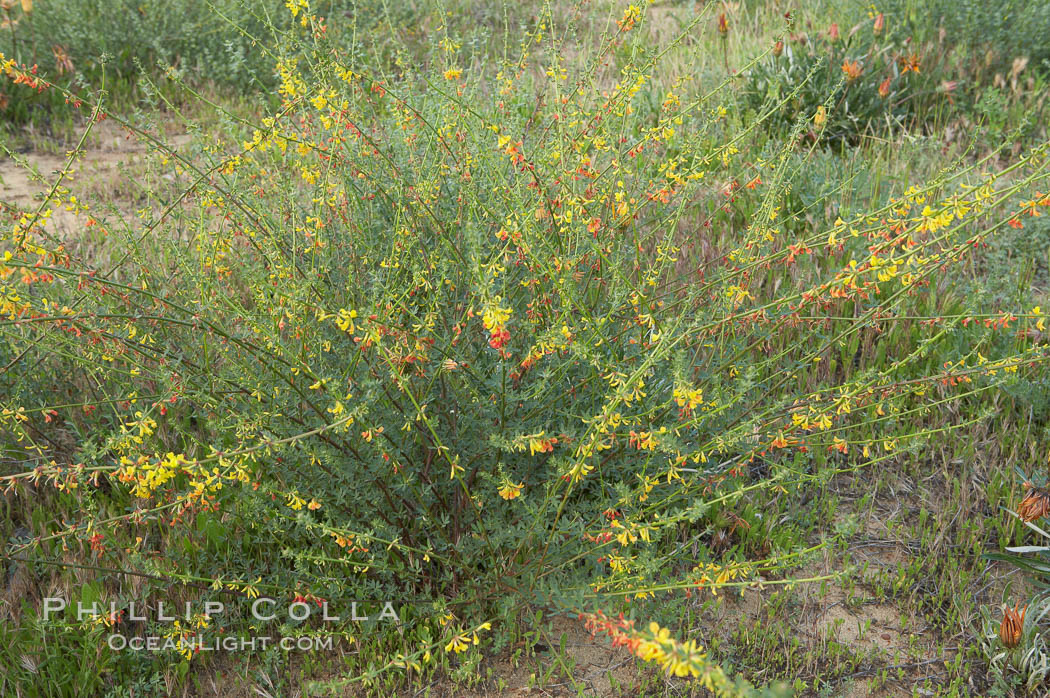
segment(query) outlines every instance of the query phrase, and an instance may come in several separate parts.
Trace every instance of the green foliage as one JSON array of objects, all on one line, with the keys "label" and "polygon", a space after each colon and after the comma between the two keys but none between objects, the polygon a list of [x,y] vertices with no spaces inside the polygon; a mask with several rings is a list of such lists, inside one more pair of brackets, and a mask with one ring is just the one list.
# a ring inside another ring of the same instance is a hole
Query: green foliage
[{"label": "green foliage", "polygon": [[0,665],[5,669],[0,675],[0,692],[4,695],[20,695],[29,698],[73,698],[77,696],[101,694],[105,674],[112,669],[114,658],[110,652],[100,650],[105,641],[103,626],[88,627],[74,621],[51,619],[46,621],[28,604],[24,604],[20,625],[0,623]]},{"label": "green foliage", "polygon": [[908,31],[913,33],[920,42],[946,43],[972,66],[974,75],[979,81],[990,83],[996,73],[1009,75],[1015,59],[1027,58],[1032,69],[1045,72],[1050,70],[1050,4],[1045,0],[1024,1],[1020,0],[889,0],[883,7],[892,21],[902,22]]},{"label": "green foliage", "polygon": [[[692,646],[647,623],[665,594],[781,584],[821,546],[806,540],[817,513],[798,503],[839,476],[914,460],[957,431],[987,428],[1004,392],[1046,382],[1047,344],[1035,328],[1045,313],[1024,307],[994,308],[955,292],[976,251],[1049,206],[1047,143],[1030,147],[1001,174],[970,158],[890,181],[830,149],[800,148],[793,125],[827,109],[813,136],[844,148],[881,123],[899,125],[921,113],[927,72],[901,71],[900,44],[853,35],[795,43],[750,73],[750,111],[733,112],[732,77],[713,87],[693,73],[708,47],[688,40],[708,16],[690,18],[678,39],[654,44],[641,10],[620,8],[597,30],[548,10],[523,27],[506,20],[500,58],[477,27],[461,35],[436,12],[428,40],[402,50],[326,26],[305,1],[280,6],[272,68],[279,101],[266,117],[239,120],[223,113],[215,130],[175,149],[139,118],[110,117],[149,148],[144,189],[133,216],[84,197],[64,169],[40,202],[10,209],[11,234],[0,248],[0,447],[11,496],[8,550],[46,569],[72,555],[92,561],[109,601],[133,600],[116,580],[126,569],[145,577],[141,594],[179,587],[203,601],[223,593],[331,600],[403,599],[404,625],[372,639],[350,676],[327,687],[440,671],[469,683],[479,674],[479,645],[507,647],[538,609],[581,613],[594,627],[679,676],[703,676],[724,695],[751,694]],[[64,209],[77,220],[80,239],[58,239],[46,218]],[[856,669],[855,653],[831,645],[817,659]],[[277,621],[275,631],[294,635],[313,626]],[[263,656],[269,675],[282,673],[277,651]],[[900,594],[905,575],[886,586]]]},{"label": "green foliage", "polygon": [[113,77],[135,77],[143,68],[151,72],[160,64],[164,70],[171,68],[195,82],[209,81],[247,91],[264,89],[273,84],[272,61],[266,50],[273,42],[273,31],[279,31],[291,24],[280,0],[247,3],[240,0],[210,0],[206,2],[170,2],[159,0],[99,3],[85,0],[36,2],[32,14],[23,17],[15,35],[16,52],[9,56],[28,64],[37,64],[50,75],[56,74],[57,65],[53,47],[59,47],[79,70],[91,76],[98,76],[103,68]]},{"label": "green foliage", "polygon": [[[930,126],[930,111],[945,101],[945,88],[940,84],[942,73],[938,66],[925,63],[908,43],[897,38],[898,34],[883,28],[877,35],[873,28],[875,20],[871,18],[849,30],[836,27],[807,34],[795,34],[747,72],[746,103],[755,115],[772,110],[766,126],[776,133],[790,132],[801,120],[808,137],[836,145],[855,144],[866,134],[889,135],[903,127]],[[826,121],[821,125],[817,113],[822,108],[826,113]]]},{"label": "green foliage", "polygon": [[[279,32],[286,31],[292,22],[280,0],[249,2],[242,0],[175,1],[149,0],[142,2],[66,0],[37,2],[27,14],[18,3],[3,13],[10,21],[0,32],[0,49],[6,57],[80,95],[91,86],[102,86],[123,103],[136,103],[150,88],[139,82],[167,85],[175,78],[197,85],[211,85],[226,92],[255,93],[268,91],[274,85],[272,50]],[[50,123],[74,111],[59,91],[4,90],[0,95],[3,104],[0,119],[9,123]]]}]

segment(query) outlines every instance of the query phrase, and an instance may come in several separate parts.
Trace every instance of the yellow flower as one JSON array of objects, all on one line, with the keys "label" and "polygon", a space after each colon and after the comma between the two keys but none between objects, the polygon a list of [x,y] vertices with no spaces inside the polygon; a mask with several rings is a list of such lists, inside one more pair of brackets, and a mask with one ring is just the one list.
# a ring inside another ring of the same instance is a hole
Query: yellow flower
[{"label": "yellow flower", "polygon": [[558,441],[557,437],[544,438],[545,432],[540,432],[529,437],[529,449],[530,455],[534,455],[538,453],[549,453],[553,451],[553,447]]},{"label": "yellow flower", "polygon": [[630,31],[637,23],[641,18],[641,9],[632,4],[625,9],[622,19],[617,21],[618,27],[624,32]]},{"label": "yellow flower", "polygon": [[339,329],[345,332],[353,333],[355,329],[353,321],[358,315],[356,310],[352,310],[340,309],[336,316],[335,322]]},{"label": "yellow flower", "polygon": [[449,68],[444,74],[445,79],[449,80],[453,80],[457,79],[461,77],[462,73],[461,69],[457,68]]},{"label": "yellow flower", "polygon": [[464,636],[456,635],[452,639],[445,647],[446,652],[454,651],[457,653],[465,652],[468,647],[466,639]]},{"label": "yellow flower", "polygon": [[826,109],[823,105],[819,105],[813,118],[814,123],[818,128],[823,126],[827,119]]},{"label": "yellow flower", "polygon": [[504,499],[509,501],[516,498],[520,495],[523,488],[523,482],[516,484],[506,481],[502,487],[498,491],[500,496]]},{"label": "yellow flower", "polygon": [[1045,318],[1042,313],[1040,306],[1036,306],[1031,310],[1031,314],[1037,317],[1036,329],[1040,331],[1045,331]]},{"label": "yellow flower", "polygon": [[703,392],[699,389],[694,389],[689,386],[680,386],[674,388],[673,393],[674,400],[679,407],[687,411],[691,411],[703,403]]}]

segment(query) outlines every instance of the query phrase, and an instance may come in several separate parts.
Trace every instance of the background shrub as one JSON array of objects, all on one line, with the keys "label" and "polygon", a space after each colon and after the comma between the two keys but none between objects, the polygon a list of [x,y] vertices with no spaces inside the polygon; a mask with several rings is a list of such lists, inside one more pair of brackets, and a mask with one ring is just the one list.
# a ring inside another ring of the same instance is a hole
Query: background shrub
[{"label": "background shrub", "polygon": [[205,2],[166,2],[154,0],[101,3],[80,0],[65,2],[35,2],[31,14],[11,10],[20,15],[12,57],[26,64],[37,64],[50,75],[56,75],[57,62],[52,47],[60,47],[78,69],[93,77],[99,75],[104,63],[112,78],[135,76],[143,69],[153,72],[158,64],[174,68],[196,83],[208,81],[246,91],[265,89],[273,85],[272,62],[266,51],[273,42],[273,32],[287,29],[292,21],[279,0],[247,3],[237,0],[220,0]]},{"label": "background shrub", "polygon": [[[919,126],[918,115],[927,128],[936,123],[928,118],[933,107],[949,99],[956,85],[944,81],[944,69],[928,56],[924,58],[914,44],[895,29],[873,16],[851,28],[840,28],[837,24],[807,33],[791,34],[787,41],[779,41],[773,52],[747,71],[746,102],[756,114],[769,104],[773,110],[766,124],[777,133],[789,132],[801,120],[805,125],[804,132],[833,144],[856,144],[864,134],[885,134],[901,128]],[[819,129],[812,123],[819,108],[827,112]],[[876,20],[884,24],[875,31]]]},{"label": "background shrub", "polygon": [[995,74],[1009,75],[1014,59],[1027,58],[1031,67],[1038,71],[1050,71],[1050,4],[1044,0],[1025,2],[1018,0],[990,0],[986,2],[974,0],[932,0],[925,2],[910,0],[890,0],[884,6],[889,17],[903,23],[907,31],[913,33],[920,43],[933,42],[939,43],[943,32],[953,50],[958,51],[963,60],[973,65],[979,81],[990,82]]}]

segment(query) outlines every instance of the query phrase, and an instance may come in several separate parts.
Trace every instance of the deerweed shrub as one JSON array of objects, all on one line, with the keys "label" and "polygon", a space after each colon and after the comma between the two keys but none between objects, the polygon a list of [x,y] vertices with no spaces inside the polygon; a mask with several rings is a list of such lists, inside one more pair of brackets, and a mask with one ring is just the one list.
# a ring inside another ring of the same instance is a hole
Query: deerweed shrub
[{"label": "deerweed shrub", "polygon": [[[641,8],[618,8],[596,46],[574,44],[573,19],[541,15],[499,62],[476,61],[447,27],[434,34],[426,69],[383,74],[356,47],[330,39],[329,24],[303,0],[287,2],[292,28],[275,52],[281,107],[258,123],[174,152],[152,134],[110,114],[157,151],[182,193],[125,221],[78,200],[66,170],[39,207],[15,214],[0,273],[6,482],[21,498],[56,496],[83,512],[75,521],[41,520],[15,551],[49,560],[69,549],[213,590],[319,599],[409,597],[427,602],[412,617],[404,651],[369,669],[418,668],[441,650],[454,656],[511,626],[530,604],[584,613],[588,626],[679,676],[696,675],[723,694],[741,693],[695,644],[613,615],[668,593],[705,593],[762,582],[805,558],[797,544],[770,534],[733,559],[714,551],[708,525],[848,470],[873,466],[986,418],[985,395],[1022,374],[1044,371],[1045,343],[1019,330],[1044,322],[1041,310],[975,308],[938,290],[938,283],[988,238],[1046,210],[1046,145],[1032,149],[1002,174],[986,174],[980,162],[963,162],[886,200],[841,205],[846,181],[792,207],[791,187],[813,155],[797,145],[801,130],[838,128],[800,115],[784,142],[769,144],[762,129],[784,113],[786,94],[742,120],[731,97],[735,79],[701,85],[686,69],[701,46],[683,40],[707,15],[700,15],[667,45],[653,45]],[[49,234],[48,211],[69,206],[98,240],[95,247]],[[910,416],[940,413],[949,404],[969,408],[919,429]],[[6,74],[26,83],[26,68],[8,62]],[[806,215],[831,206],[834,221]]]}]

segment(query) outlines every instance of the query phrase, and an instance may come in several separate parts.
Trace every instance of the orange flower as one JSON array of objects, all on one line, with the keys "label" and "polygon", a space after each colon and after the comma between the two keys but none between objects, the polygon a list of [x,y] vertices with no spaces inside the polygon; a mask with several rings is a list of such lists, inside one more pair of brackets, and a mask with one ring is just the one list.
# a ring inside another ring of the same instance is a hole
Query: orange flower
[{"label": "orange flower", "polygon": [[632,4],[627,7],[621,20],[616,21],[618,26],[623,33],[629,31],[641,20],[641,9]]},{"label": "orange flower", "polygon": [[537,453],[549,453],[553,452],[553,448],[559,441],[556,437],[550,437],[544,438],[542,431],[541,433],[533,437],[529,441],[529,445],[530,455],[534,455]]},{"label": "orange flower", "polygon": [[727,35],[728,31],[728,20],[724,12],[719,15],[717,23],[717,27],[718,31],[723,37]]},{"label": "orange flower", "polygon": [[512,310],[499,305],[501,298],[497,296],[483,312],[483,325],[490,335],[489,345],[493,348],[498,350],[502,358],[509,358],[510,354],[505,348],[510,339],[510,334],[505,325],[512,315]]},{"label": "orange flower", "polygon": [[862,73],[862,67],[859,62],[846,59],[842,65],[842,72],[847,76],[847,80],[851,82],[859,77]]},{"label": "orange flower", "polygon": [[1019,504],[1017,512],[1022,521],[1029,522],[1034,521],[1043,517],[1050,513],[1050,494],[1042,489],[1035,487],[1029,483],[1023,483],[1027,492],[1025,496]]},{"label": "orange flower", "polygon": [[879,86],[878,91],[879,96],[883,98],[888,97],[890,93],[891,77],[887,77]]},{"label": "orange flower", "polygon": [[907,56],[901,56],[897,59],[901,69],[902,74],[912,71],[917,74],[920,73],[920,56],[916,53],[912,53]]},{"label": "orange flower", "polygon": [[1015,647],[1019,644],[1022,637],[1025,617],[1027,606],[1022,609],[1017,603],[1013,609],[1007,608],[1004,611],[1004,616],[1000,627],[999,636],[1004,646],[1011,649]]},{"label": "orange flower", "polygon": [[879,13],[875,18],[873,32],[875,36],[879,36],[882,32],[884,28],[884,17],[883,13]]}]

